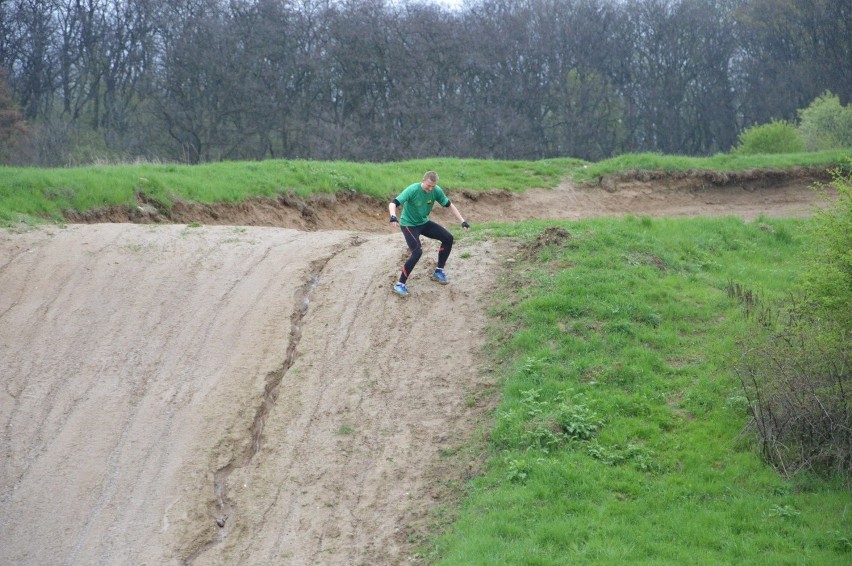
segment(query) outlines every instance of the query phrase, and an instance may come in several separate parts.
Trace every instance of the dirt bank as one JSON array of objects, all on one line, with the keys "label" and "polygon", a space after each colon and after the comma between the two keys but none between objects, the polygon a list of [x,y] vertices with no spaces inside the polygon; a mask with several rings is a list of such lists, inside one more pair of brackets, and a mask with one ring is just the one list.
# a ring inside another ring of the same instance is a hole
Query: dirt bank
[{"label": "dirt bank", "polygon": [[[531,219],[578,219],[599,216],[620,216],[628,214],[654,216],[738,216],[750,221],[762,214],[769,216],[808,216],[821,201],[819,194],[809,188],[816,183],[829,181],[830,177],[824,170],[799,168],[783,170],[754,170],[735,173],[701,172],[666,173],[642,171],[606,178],[597,184],[564,183],[555,189],[531,189],[523,192],[447,190],[471,222],[504,221],[519,221]],[[167,210],[141,197],[137,204],[93,211],[85,214],[69,213],[68,220],[72,222],[198,223],[213,225],[275,226],[309,231],[339,229],[373,232],[392,232],[386,221],[386,202],[352,192],[344,192],[334,195],[322,195],[306,201],[287,194],[274,199],[258,198],[239,203],[204,204],[179,202]],[[455,221],[450,214],[445,214],[447,222]]]}]

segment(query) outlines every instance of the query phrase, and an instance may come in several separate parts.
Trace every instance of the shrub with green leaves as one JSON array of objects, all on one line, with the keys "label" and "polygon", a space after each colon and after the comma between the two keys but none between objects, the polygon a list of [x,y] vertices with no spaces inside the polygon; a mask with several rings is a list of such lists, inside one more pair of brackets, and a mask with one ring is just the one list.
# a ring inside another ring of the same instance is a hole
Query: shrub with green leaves
[{"label": "shrub with green leaves", "polygon": [[740,134],[738,144],[731,152],[740,155],[795,153],[803,151],[805,146],[801,136],[795,125],[785,121],[772,120],[770,124],[756,125],[746,130]]},{"label": "shrub with green leaves", "polygon": [[772,307],[778,311],[775,316],[755,318],[754,331],[747,341],[738,371],[765,459],[787,476],[806,469],[825,474],[852,477],[852,175],[836,172],[834,181],[839,197],[835,205],[816,215],[812,225],[813,246],[807,256],[808,268],[798,291],[784,303]]},{"label": "shrub with green leaves", "polygon": [[808,256],[808,266],[803,284],[805,291],[820,307],[824,315],[837,320],[847,331],[852,332],[852,172],[852,160],[850,160],[845,174],[839,169],[833,172],[834,179],[831,185],[837,192],[837,200],[834,205],[817,212],[811,225],[814,240],[820,244],[812,248]]},{"label": "shrub with green leaves", "polygon": [[799,128],[805,147],[809,151],[817,151],[846,148],[852,147],[852,105],[842,106],[839,97],[827,91],[822,96],[818,97],[806,108],[798,110],[800,122]]}]

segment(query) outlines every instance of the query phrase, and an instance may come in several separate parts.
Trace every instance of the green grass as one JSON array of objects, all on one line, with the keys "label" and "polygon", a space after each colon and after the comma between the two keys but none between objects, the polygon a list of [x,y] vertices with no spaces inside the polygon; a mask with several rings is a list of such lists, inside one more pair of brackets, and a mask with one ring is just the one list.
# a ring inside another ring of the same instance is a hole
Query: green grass
[{"label": "green grass", "polygon": [[704,170],[715,171],[742,171],[750,169],[783,169],[795,167],[829,167],[845,164],[852,155],[851,149],[818,152],[785,154],[749,155],[717,154],[711,157],[694,157],[648,153],[628,154],[601,161],[576,170],[574,177],[577,181],[593,181],[605,176],[633,171],[662,171],[666,173]]},{"label": "green grass", "polygon": [[22,222],[62,221],[64,211],[84,212],[111,206],[136,205],[141,195],[161,208],[169,208],[175,199],[200,203],[237,202],[256,197],[274,197],[279,194],[292,193],[303,198],[316,194],[353,191],[384,200],[396,194],[407,184],[418,180],[426,170],[437,170],[440,175],[440,185],[446,189],[522,191],[531,188],[553,188],[564,178],[580,181],[594,181],[605,175],[638,170],[682,171],[707,169],[729,171],[753,168],[781,168],[812,165],[827,166],[847,163],[850,151],[827,152],[764,156],[742,156],[720,155],[709,158],[698,158],[649,154],[630,154],[592,164],[567,158],[532,161],[509,161],[439,158],[386,163],[327,162],[295,160],[271,160],[256,162],[222,162],[190,166],[173,164],[136,164],[44,169],[0,167],[0,225]]},{"label": "green grass", "polygon": [[581,161],[561,158],[534,162],[449,159],[426,159],[382,164],[271,160],[259,162],[224,162],[191,166],[167,164],[117,165],[53,169],[23,168],[0,168],[0,223],[37,221],[41,219],[60,220],[64,210],[83,212],[103,207],[135,204],[140,194],[166,208],[176,199],[200,203],[237,202],[254,197],[274,197],[279,194],[292,193],[303,198],[316,194],[352,191],[382,199],[395,195],[405,186],[420,179],[426,170],[439,171],[441,186],[445,188],[477,190],[498,189],[518,191],[533,187],[553,188]]},{"label": "green grass", "polygon": [[744,429],[747,409],[732,367],[739,354],[738,338],[748,330],[741,308],[726,292],[731,280],[755,292],[762,301],[782,300],[802,267],[798,253],[807,245],[803,220],[762,219],[748,224],[738,219],[656,220],[630,217],[620,220],[492,225],[479,228],[481,237],[515,237],[527,243],[505,282],[507,300],[492,309],[497,329],[493,338],[502,380],[502,402],[496,410],[488,447],[490,456],[483,476],[472,481],[458,518],[446,534],[421,552],[442,565],[507,564],[848,564],[852,558],[852,493],[837,482],[802,476],[787,482],[762,462]]}]

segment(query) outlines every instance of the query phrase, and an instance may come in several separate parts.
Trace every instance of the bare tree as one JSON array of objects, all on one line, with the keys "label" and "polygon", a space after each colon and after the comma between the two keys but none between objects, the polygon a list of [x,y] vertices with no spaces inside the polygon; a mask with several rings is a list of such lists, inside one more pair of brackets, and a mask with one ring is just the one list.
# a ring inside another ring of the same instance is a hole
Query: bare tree
[{"label": "bare tree", "polygon": [[825,89],[839,93],[845,104],[852,96],[852,6],[842,0],[746,0],[737,8],[737,36],[738,56],[733,70],[735,92],[739,101],[740,128],[746,128],[758,123],[766,123],[773,119],[795,120],[797,109],[805,107]]},{"label": "bare tree", "polygon": [[10,52],[4,52],[3,57],[4,66],[11,71],[11,84],[27,119],[32,119],[51,110],[55,83],[57,54],[55,36],[56,23],[54,17],[56,7],[52,1],[32,0],[15,0],[3,4],[4,31],[10,35],[3,42],[5,48],[11,48]]},{"label": "bare tree", "polygon": [[175,6],[166,13],[170,26],[163,35],[162,71],[158,77],[157,113],[182,160],[192,163],[229,158],[239,144],[237,124],[246,101],[240,91],[245,84],[242,78],[245,70],[239,63],[237,46],[227,13],[214,0],[205,5],[190,3]]},{"label": "bare tree", "polygon": [[7,86],[3,69],[0,66],[0,162],[5,161],[12,149],[12,147],[18,137],[26,133],[26,123],[15,102]]}]

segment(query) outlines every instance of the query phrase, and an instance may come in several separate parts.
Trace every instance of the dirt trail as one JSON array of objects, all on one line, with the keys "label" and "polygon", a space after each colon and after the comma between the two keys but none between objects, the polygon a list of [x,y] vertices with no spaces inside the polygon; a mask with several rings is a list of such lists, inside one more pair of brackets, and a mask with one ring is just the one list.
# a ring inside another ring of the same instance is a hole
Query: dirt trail
[{"label": "dirt trail", "polygon": [[[388,291],[406,254],[401,237],[385,225],[384,212],[354,198],[351,202],[315,204],[308,214],[284,207],[273,214],[289,216],[292,228],[117,224],[74,225],[0,234],[0,424],[0,564],[406,564],[430,511],[444,495],[441,487],[462,472],[444,457],[461,444],[485,412],[479,393],[491,383],[483,367],[487,304],[509,252],[501,243],[460,235],[448,268],[453,283],[444,288],[426,279],[437,251],[430,245],[410,282],[412,296],[403,302]],[[763,189],[694,189],[627,184],[607,190],[564,186],[555,191],[530,191],[526,197],[501,193],[450,195],[471,221],[585,217],[602,214],[786,216],[807,215],[818,198],[802,184]],[[275,224],[246,206],[244,219]],[[335,217],[347,217],[346,230],[333,230]]]}]

